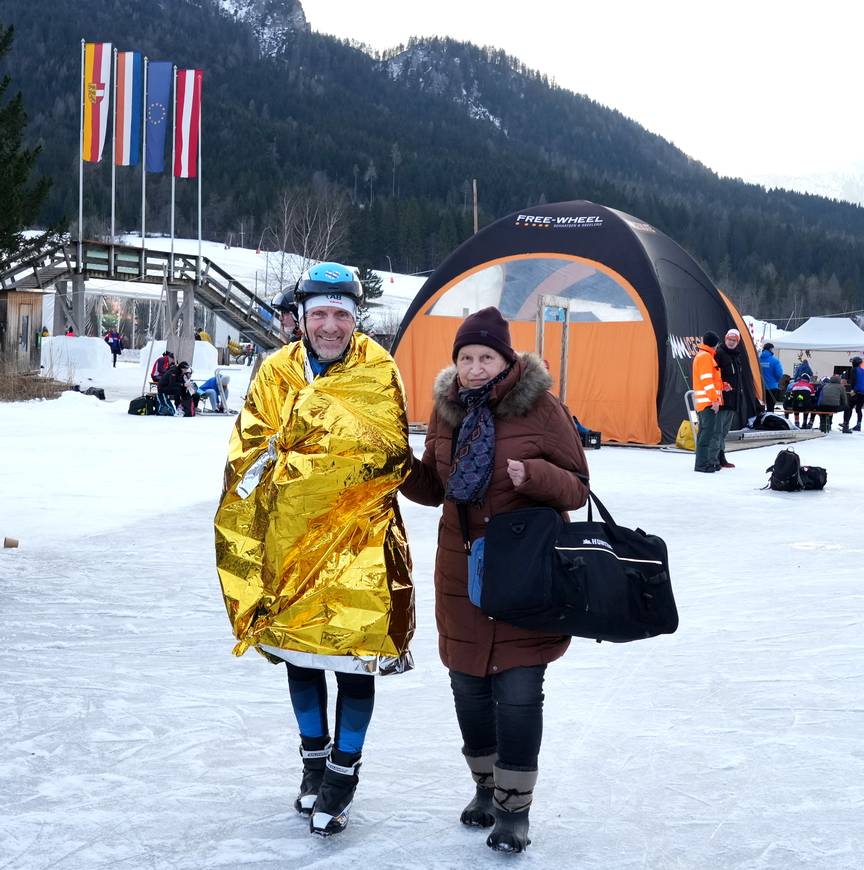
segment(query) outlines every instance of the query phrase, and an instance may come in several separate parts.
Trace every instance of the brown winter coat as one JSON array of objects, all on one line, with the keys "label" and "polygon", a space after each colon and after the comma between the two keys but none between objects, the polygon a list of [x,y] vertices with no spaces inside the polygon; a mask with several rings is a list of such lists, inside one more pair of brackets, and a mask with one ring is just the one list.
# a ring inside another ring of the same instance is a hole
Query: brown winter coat
[{"label": "brown winter coat", "polygon": [[[570,638],[522,629],[489,619],[469,601],[467,589],[467,562],[456,504],[443,498],[451,470],[452,440],[466,414],[457,397],[456,366],[441,371],[434,386],[435,405],[429,427],[422,461],[415,458],[411,474],[400,489],[407,498],[433,507],[445,502],[439,532],[435,572],[436,614],[441,659],[448,669],[477,676],[492,675],[513,667],[544,664],[559,658],[567,649]],[[538,356],[522,353],[508,376],[494,388],[489,404],[495,419],[495,453],[493,474],[482,507],[468,507],[470,540],[483,536],[485,523],[495,514],[543,504],[564,511],[584,505],[588,490],[575,473],[589,474],[579,435],[568,412],[548,390],[552,381]],[[525,462],[527,478],[517,490],[507,473],[507,458]]]}]

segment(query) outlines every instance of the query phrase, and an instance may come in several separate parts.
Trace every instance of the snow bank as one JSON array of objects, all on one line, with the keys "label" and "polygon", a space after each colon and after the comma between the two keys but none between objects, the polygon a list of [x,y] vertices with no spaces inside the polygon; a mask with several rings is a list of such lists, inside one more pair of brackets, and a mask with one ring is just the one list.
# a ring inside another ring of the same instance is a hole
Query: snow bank
[{"label": "snow bank", "polygon": [[[193,357],[191,364],[196,379],[206,378],[211,376],[218,364],[218,350],[209,342],[197,340],[194,344]],[[166,340],[148,342],[140,351],[139,366],[143,376],[151,370],[156,359],[164,353],[166,346]]]},{"label": "snow bank", "polygon": [[112,355],[107,344],[102,338],[55,336],[42,339],[40,365],[42,372],[63,379],[67,377],[74,378],[76,372],[112,368]]}]

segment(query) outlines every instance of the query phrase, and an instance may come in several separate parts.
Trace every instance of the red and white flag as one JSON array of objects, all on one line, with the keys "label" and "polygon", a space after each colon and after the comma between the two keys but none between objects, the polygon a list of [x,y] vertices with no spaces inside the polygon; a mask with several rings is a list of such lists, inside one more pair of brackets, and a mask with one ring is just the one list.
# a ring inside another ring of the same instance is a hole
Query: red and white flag
[{"label": "red and white flag", "polygon": [[112,43],[85,43],[83,95],[83,122],[81,150],[83,160],[89,162],[100,162],[106,134],[108,120],[110,76],[112,56]]},{"label": "red and white flag", "polygon": [[183,178],[195,178],[197,173],[198,148],[200,131],[202,70],[177,70],[176,88],[174,177]]}]

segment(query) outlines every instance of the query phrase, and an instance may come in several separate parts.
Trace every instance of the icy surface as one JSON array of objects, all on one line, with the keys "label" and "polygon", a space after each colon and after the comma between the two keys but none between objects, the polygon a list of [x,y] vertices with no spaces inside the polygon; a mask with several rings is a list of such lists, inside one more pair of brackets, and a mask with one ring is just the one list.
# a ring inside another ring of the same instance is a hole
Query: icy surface
[{"label": "icy surface", "polygon": [[[106,373],[107,402],[69,393],[57,401],[0,406],[0,534],[20,539],[20,548],[0,550],[2,642],[0,646],[0,867],[12,870],[127,868],[257,868],[492,868],[508,861],[485,848],[483,832],[461,828],[457,818],[471,791],[434,627],[432,579],[438,511],[404,503],[417,583],[416,671],[380,680],[354,812],[347,832],[331,840],[313,839],[291,807],[298,778],[297,740],[284,672],[251,652],[236,659],[215,573],[211,525],[232,418],[142,418],[126,415],[127,399],[139,391],[140,367],[128,363]],[[777,446],[731,453],[737,469],[695,476],[690,455],[606,447],[588,454],[596,490],[619,521],[660,534],[667,540],[682,626],[674,636],[617,646],[580,640],[547,672],[545,729],[529,851],[516,861],[523,867],[859,870],[864,864],[864,655],[861,510],[864,436],[837,433],[799,445],[804,461],[828,467],[829,487],[822,493],[779,494],[760,490]],[[232,371],[232,401],[242,401],[244,367]]]}]

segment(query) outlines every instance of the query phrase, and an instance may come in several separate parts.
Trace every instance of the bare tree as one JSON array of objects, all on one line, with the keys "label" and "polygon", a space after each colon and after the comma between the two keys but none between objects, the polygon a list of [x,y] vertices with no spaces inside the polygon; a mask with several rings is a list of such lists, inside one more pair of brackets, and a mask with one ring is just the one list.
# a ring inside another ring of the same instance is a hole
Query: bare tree
[{"label": "bare tree", "polygon": [[358,179],[360,170],[358,165],[355,163],[353,166],[353,175],[354,179],[353,192],[353,196],[352,203],[356,205],[358,202]]},{"label": "bare tree", "polygon": [[391,195],[394,199],[396,196],[396,179],[397,169],[401,162],[402,161],[401,154],[398,144],[394,142],[391,150],[392,166],[392,184]]},{"label": "bare tree", "polygon": [[271,271],[268,282],[273,293],[293,285],[299,277],[312,263],[333,258],[339,254],[348,235],[346,195],[333,184],[319,184],[312,188],[285,189],[280,195],[275,213],[271,216],[270,225],[278,250],[270,266]]},{"label": "bare tree", "polygon": [[374,161],[370,160],[367,169],[364,175],[364,180],[368,181],[369,185],[369,203],[371,208],[373,201],[373,185],[378,176]]}]

